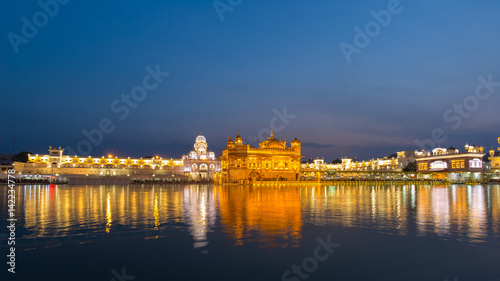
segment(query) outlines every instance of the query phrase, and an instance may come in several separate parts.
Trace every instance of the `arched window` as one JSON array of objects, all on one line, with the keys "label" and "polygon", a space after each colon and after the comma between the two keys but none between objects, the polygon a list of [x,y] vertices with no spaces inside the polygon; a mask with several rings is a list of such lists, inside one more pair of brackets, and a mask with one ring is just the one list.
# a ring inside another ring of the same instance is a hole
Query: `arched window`
[{"label": "arched window", "polygon": [[447,167],[447,163],[442,161],[435,161],[430,164],[431,169],[446,169]]},{"label": "arched window", "polygon": [[469,167],[472,168],[482,168],[482,162],[481,160],[476,158],[477,159],[470,160],[469,163]]}]

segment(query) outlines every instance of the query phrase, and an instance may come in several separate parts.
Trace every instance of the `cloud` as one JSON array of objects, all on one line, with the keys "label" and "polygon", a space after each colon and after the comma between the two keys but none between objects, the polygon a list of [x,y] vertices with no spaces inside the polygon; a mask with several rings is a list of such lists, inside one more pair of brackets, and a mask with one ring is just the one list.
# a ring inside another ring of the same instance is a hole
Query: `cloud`
[{"label": "cloud", "polygon": [[320,144],[313,142],[306,142],[301,144],[303,145],[301,146],[305,147],[317,149],[325,148],[329,148],[336,147],[336,145],[326,144]]}]

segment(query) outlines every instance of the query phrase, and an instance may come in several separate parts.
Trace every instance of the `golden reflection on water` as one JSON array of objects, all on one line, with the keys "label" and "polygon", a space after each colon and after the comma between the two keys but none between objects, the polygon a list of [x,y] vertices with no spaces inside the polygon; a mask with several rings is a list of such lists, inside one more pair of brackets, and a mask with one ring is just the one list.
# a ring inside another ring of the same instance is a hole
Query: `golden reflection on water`
[{"label": "golden reflection on water", "polygon": [[158,195],[159,194],[155,193],[154,210],[154,230],[158,230],[158,226],[160,225],[159,213],[158,204]]},{"label": "golden reflection on water", "polygon": [[109,233],[110,231],[111,226],[112,222],[111,206],[110,199],[110,195],[108,191],[107,195],[107,199],[106,216],[106,233]]},{"label": "golden reflection on water", "polygon": [[[193,238],[193,248],[203,248],[209,243],[209,233],[217,231],[223,233],[232,245],[242,245],[246,243],[257,243],[263,247],[280,247],[299,246],[303,233],[308,225],[334,227],[348,229],[368,229],[390,234],[418,236],[433,236],[463,240],[471,242],[498,241],[500,237],[500,185],[482,186],[334,186],[306,185],[284,186],[271,185],[257,186],[221,186],[199,185],[155,186],[51,186],[28,185],[16,189],[16,213],[30,233],[26,238],[76,235],[84,233],[152,232],[155,237],[177,231],[188,231]],[[2,191],[1,200],[7,205],[7,188]],[[0,216],[7,217],[3,209]]]},{"label": "golden reflection on water", "polygon": [[217,201],[217,208],[220,212],[220,223],[224,227],[225,231],[234,242],[235,245],[241,245],[247,242],[257,242],[266,247],[275,247],[298,246],[301,237],[302,221],[302,217],[300,191],[299,187],[293,187],[281,188],[277,186],[265,187],[227,186],[223,187],[214,187],[218,194]]}]

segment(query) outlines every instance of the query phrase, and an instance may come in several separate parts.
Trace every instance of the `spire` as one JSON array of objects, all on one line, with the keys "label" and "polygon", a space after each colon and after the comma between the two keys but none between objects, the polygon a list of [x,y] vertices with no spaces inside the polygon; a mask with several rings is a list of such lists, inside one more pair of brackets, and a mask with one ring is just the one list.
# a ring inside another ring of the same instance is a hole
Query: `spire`
[{"label": "spire", "polygon": [[238,134],[236,138],[235,139],[235,144],[237,145],[241,145],[243,144],[242,139],[239,133],[239,129],[238,132]]},{"label": "spire", "polygon": [[270,137],[273,138],[274,137],[273,134],[273,130],[271,130],[271,134]]}]

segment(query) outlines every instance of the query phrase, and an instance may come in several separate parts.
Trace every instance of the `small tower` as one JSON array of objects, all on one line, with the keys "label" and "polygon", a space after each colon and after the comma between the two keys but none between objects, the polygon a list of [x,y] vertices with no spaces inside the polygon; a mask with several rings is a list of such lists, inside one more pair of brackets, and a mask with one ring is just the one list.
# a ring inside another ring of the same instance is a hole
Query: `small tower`
[{"label": "small tower", "polygon": [[235,148],[233,147],[235,146],[233,141],[229,136],[227,139],[227,144],[226,148],[229,149]]},{"label": "small tower", "polygon": [[[500,144],[500,138],[499,136],[498,140],[499,146]],[[498,147],[499,152],[500,151],[500,147]]]},{"label": "small tower", "polygon": [[291,142],[291,149],[292,149],[297,153],[300,155],[301,151],[301,142],[295,135],[295,137]]},{"label": "small tower", "polygon": [[494,149],[491,149],[489,152],[490,157],[494,157],[495,153]]},{"label": "small tower", "polygon": [[59,167],[62,161],[63,151],[64,153],[64,148],[58,147],[60,148],[55,148],[49,147],[49,164],[47,165],[54,167]]},{"label": "small tower", "polygon": [[293,148],[295,147],[299,147],[300,149],[301,145],[301,141],[297,139],[296,135],[295,137],[291,142],[291,147]]},{"label": "small tower", "polygon": [[52,156],[62,157],[64,150],[65,149],[60,147],[58,148],[52,148],[50,145],[49,150],[49,155]]},{"label": "small tower", "polygon": [[238,134],[235,139],[235,145],[242,145],[243,143],[242,139],[239,133],[239,132],[238,130]]}]

